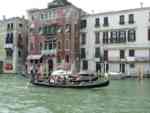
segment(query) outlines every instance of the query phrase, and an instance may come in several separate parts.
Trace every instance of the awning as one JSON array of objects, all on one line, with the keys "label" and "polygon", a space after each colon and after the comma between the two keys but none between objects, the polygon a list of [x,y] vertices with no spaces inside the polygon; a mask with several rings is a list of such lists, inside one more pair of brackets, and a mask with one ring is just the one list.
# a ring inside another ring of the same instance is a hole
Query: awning
[{"label": "awning", "polygon": [[41,55],[29,55],[27,58],[27,60],[37,60],[41,58],[43,56]]}]

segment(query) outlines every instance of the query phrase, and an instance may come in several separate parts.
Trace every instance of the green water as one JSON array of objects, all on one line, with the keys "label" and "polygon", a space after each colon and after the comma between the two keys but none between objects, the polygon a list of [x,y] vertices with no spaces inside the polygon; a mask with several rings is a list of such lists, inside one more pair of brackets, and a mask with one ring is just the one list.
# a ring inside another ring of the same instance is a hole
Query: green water
[{"label": "green water", "polygon": [[10,75],[0,75],[0,113],[150,113],[150,80],[145,80],[140,82],[136,80],[127,80],[111,81],[110,86],[108,87],[96,89],[86,89],[82,90],[76,89],[65,89],[47,88],[43,88],[34,86],[28,83],[28,80],[21,76],[17,75],[18,76]]}]

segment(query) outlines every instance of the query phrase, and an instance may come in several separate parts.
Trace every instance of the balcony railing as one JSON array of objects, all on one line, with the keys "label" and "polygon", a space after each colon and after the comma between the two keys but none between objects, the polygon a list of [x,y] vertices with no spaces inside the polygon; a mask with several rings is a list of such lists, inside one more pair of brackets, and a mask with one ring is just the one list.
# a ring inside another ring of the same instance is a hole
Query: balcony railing
[{"label": "balcony railing", "polygon": [[45,55],[55,55],[56,53],[56,49],[48,49],[46,50],[42,50],[42,54]]},{"label": "balcony railing", "polygon": [[135,57],[129,57],[131,56],[127,57],[126,56],[126,60],[129,62],[134,62],[135,61]]}]

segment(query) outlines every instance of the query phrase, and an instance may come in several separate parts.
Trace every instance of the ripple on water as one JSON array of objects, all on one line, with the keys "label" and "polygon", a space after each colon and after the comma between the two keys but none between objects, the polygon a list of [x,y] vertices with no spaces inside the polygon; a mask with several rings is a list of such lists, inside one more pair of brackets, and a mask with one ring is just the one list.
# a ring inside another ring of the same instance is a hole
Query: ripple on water
[{"label": "ripple on water", "polygon": [[31,84],[28,84],[28,81],[20,76],[12,77],[14,76],[0,76],[0,113],[149,113],[150,102],[150,98],[149,96],[150,92],[149,87],[150,89],[150,80],[144,80],[142,84],[134,80],[112,81],[111,82],[109,87],[103,88],[93,89],[79,90],[69,89],[49,88],[45,88],[32,86]]},{"label": "ripple on water", "polygon": [[27,111],[21,112],[24,113],[53,113],[53,112],[46,108],[41,106],[38,107],[38,106],[34,107],[31,108],[25,110]]}]

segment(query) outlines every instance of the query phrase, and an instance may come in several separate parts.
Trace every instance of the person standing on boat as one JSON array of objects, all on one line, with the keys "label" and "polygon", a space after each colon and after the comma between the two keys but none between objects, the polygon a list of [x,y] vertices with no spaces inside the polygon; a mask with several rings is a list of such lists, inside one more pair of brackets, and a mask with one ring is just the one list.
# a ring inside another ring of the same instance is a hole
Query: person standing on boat
[{"label": "person standing on boat", "polygon": [[97,73],[98,78],[102,79],[101,78],[101,74],[99,69]]},{"label": "person standing on boat", "polygon": [[35,66],[33,64],[31,67],[31,82],[32,84],[35,80]]}]

